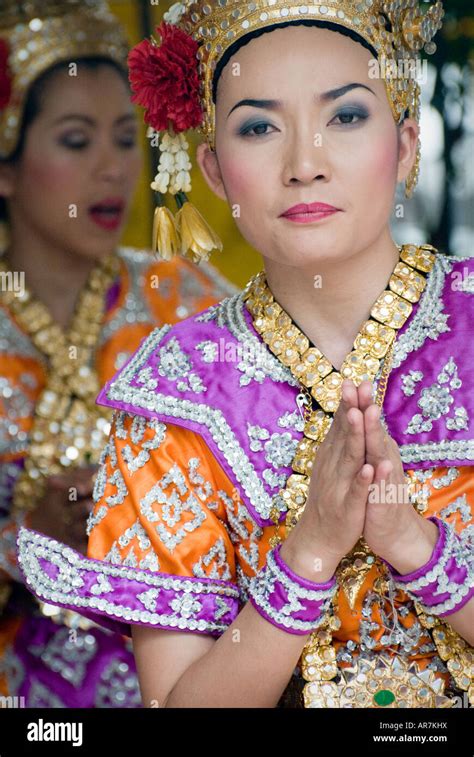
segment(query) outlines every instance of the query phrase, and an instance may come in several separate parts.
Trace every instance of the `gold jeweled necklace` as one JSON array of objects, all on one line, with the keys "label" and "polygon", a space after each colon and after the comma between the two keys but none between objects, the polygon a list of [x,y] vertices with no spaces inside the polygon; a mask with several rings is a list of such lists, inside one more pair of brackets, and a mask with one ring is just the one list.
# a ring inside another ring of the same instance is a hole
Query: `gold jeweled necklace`
[{"label": "gold jeweled necklace", "polygon": [[[370,318],[362,324],[351,351],[338,372],[319,350],[310,344],[308,339],[274,298],[269,288],[263,271],[251,279],[244,292],[244,301],[253,318],[254,327],[276,357],[288,367],[302,388],[296,402],[305,406],[303,438],[299,442],[292,464],[293,471],[280,493],[281,499],[287,508],[285,526],[286,534],[296,525],[305,508],[314,456],[329,430],[340,402],[342,381],[349,377],[357,386],[364,380],[374,380],[384,359],[375,400],[381,408],[385,394],[397,331],[403,326],[426,286],[426,274],[433,268],[436,250],[430,245],[399,245],[399,259],[390,277],[388,286],[377,299],[370,312]],[[378,655],[382,662],[370,665],[366,660],[359,660],[355,668],[343,671],[339,683],[332,681],[340,672],[336,662],[336,651],[332,644],[332,632],[340,628],[340,620],[337,616],[337,592],[326,620],[311,636],[301,655],[300,665],[306,684],[302,693],[305,707],[347,707],[349,690],[353,691],[355,706],[388,706],[383,701],[389,680],[397,693],[393,706],[451,707],[454,701],[442,695],[445,685],[430,672],[416,673],[414,664],[398,659],[395,668],[386,655]],[[446,661],[457,686],[468,691],[469,700],[474,704],[474,652],[463,638],[440,619],[428,616],[414,603],[421,624],[426,628],[433,628],[433,638],[441,658]],[[349,554],[341,561],[336,572],[338,586],[343,590],[352,610],[368,571],[376,564],[382,576],[374,584],[374,590],[382,596],[388,591],[388,568],[370,551],[362,536]],[[279,531],[280,509],[275,505],[271,515],[276,527],[270,546],[282,541]],[[425,500],[413,497],[413,505],[422,513],[428,507]],[[364,683],[356,692],[358,676]],[[407,475],[409,487],[413,493],[413,484]]]},{"label": "gold jeweled necklace", "polygon": [[[43,496],[48,476],[62,472],[69,467],[97,463],[108,433],[111,412],[95,405],[95,400],[100,388],[94,364],[94,356],[105,310],[105,294],[119,273],[120,262],[113,253],[95,266],[80,294],[71,325],[66,334],[54,321],[48,309],[25,288],[18,294],[5,287],[0,293],[0,303],[8,308],[17,322],[47,361],[47,377],[45,385],[36,403],[25,466],[16,483],[13,495],[13,509],[31,511]],[[0,271],[7,275],[11,273],[4,259],[0,258]]]},{"label": "gold jeweled necklace", "polygon": [[[95,353],[105,311],[106,293],[120,272],[120,260],[113,254],[106,257],[92,269],[87,282],[80,294],[70,328],[65,332],[54,321],[48,309],[25,288],[19,295],[6,287],[0,293],[0,304],[5,305],[34,345],[47,360],[47,375],[45,385],[36,403],[24,468],[17,480],[13,491],[12,512],[32,511],[39,503],[44,495],[48,476],[63,472],[68,468],[99,463],[101,451],[107,440],[112,414],[110,409],[97,406],[95,400],[100,388],[94,362]],[[94,622],[70,610],[66,610],[37,600],[40,612],[58,623],[73,628],[90,628]],[[7,602],[13,585],[0,586],[0,610]],[[0,270],[7,277],[12,274],[5,260],[0,255]]]}]

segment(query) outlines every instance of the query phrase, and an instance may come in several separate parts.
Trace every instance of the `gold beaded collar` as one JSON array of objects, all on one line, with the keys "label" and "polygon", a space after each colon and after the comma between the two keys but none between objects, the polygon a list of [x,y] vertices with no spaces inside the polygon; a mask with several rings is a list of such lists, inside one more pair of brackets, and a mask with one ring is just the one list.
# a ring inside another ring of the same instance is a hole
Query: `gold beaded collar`
[{"label": "gold beaded collar", "polygon": [[[399,259],[390,277],[387,288],[378,297],[370,312],[370,318],[363,323],[355,339],[353,349],[347,356],[338,372],[316,346],[310,346],[309,340],[274,298],[267,284],[264,270],[256,275],[247,285],[244,295],[245,304],[253,317],[254,327],[276,357],[288,367],[301,386],[302,392],[297,399],[306,409],[304,435],[299,443],[292,464],[293,472],[281,493],[282,505],[289,508],[286,523],[287,530],[292,528],[300,516],[305,504],[310,474],[316,450],[328,432],[340,401],[342,381],[347,378],[358,385],[365,379],[374,381],[384,357],[384,369],[388,373],[396,333],[411,315],[414,303],[418,301],[426,285],[426,275],[433,267],[436,250],[430,245],[399,245]],[[280,513],[275,506],[272,517],[278,527]],[[387,375],[383,375],[379,388],[385,393]],[[273,545],[281,540],[277,533],[272,541]],[[377,402],[382,405],[383,397],[380,391]]]},{"label": "gold beaded collar", "polygon": [[334,413],[339,403],[342,381],[347,378],[353,380],[356,384],[377,374],[381,359],[385,356],[399,329],[403,326],[424,289],[426,281],[425,274],[431,270],[435,259],[435,248],[429,246],[399,245],[399,259],[390,278],[387,289],[382,292],[371,309],[369,320],[364,322],[354,342],[354,348],[348,355],[338,372],[316,347],[310,347],[308,339],[273,297],[266,281],[265,272],[260,272],[249,282],[244,295],[249,310],[254,317],[254,326],[271,350],[302,384],[311,391],[312,396],[324,411]]},{"label": "gold beaded collar", "polygon": [[[33,510],[44,494],[47,477],[62,472],[69,467],[97,463],[109,430],[110,410],[96,406],[95,400],[100,388],[94,360],[97,343],[104,317],[106,293],[120,271],[119,259],[112,253],[93,268],[79,298],[70,328],[65,332],[54,321],[48,309],[26,287],[19,296],[7,287],[0,291],[0,304],[7,308],[46,360],[48,373],[45,385],[36,403],[28,450],[23,471],[17,480],[13,494],[13,510]],[[0,272],[6,277],[12,274],[4,258],[0,257]]]},{"label": "gold beaded collar", "polygon": [[[245,288],[244,298],[255,328],[275,356],[288,368],[300,384],[302,392],[297,398],[305,408],[304,434],[298,445],[292,464],[293,471],[280,493],[282,510],[287,509],[285,528],[287,532],[295,526],[302,514],[306,502],[312,465],[317,449],[327,434],[340,401],[342,381],[349,377],[357,386],[365,379],[373,381],[383,363],[375,400],[382,407],[397,333],[405,323],[426,286],[426,275],[434,265],[436,249],[429,245],[399,245],[399,258],[386,288],[377,299],[370,312],[370,318],[362,324],[351,351],[338,371],[308,339],[274,298],[267,284],[264,271],[257,274]],[[377,696],[385,695],[387,686],[405,693],[394,699],[394,706],[451,707],[455,701],[442,694],[444,687],[439,680],[427,680],[424,672],[418,681],[419,672],[415,663],[406,663],[397,657],[398,669],[392,672],[392,661],[381,657],[378,664],[386,668],[385,678],[367,673],[376,665],[359,659],[351,670],[339,671],[331,635],[341,626],[337,611],[338,596],[337,592],[325,621],[310,637],[302,652],[299,664],[305,683],[302,696],[305,708],[347,706],[347,678],[349,674],[354,706],[364,707],[379,706]],[[474,691],[466,672],[472,663],[474,655],[467,642],[442,619],[428,616],[416,602],[414,606],[421,625],[430,632],[440,657],[450,665],[450,672],[459,688],[468,692],[469,701],[474,704]],[[346,595],[350,608],[354,609],[358,593],[369,570],[376,562],[381,574],[374,584],[374,592],[386,597],[389,587],[386,566],[370,551],[362,536],[351,552],[342,560],[336,572],[337,585]],[[281,511],[276,505],[271,515],[276,525],[276,533],[270,540],[270,547],[282,541],[278,531]],[[412,502],[420,513],[426,510],[427,504],[422,497],[412,497]],[[424,699],[418,694],[423,680]],[[413,486],[408,478],[409,489],[413,495]]]}]

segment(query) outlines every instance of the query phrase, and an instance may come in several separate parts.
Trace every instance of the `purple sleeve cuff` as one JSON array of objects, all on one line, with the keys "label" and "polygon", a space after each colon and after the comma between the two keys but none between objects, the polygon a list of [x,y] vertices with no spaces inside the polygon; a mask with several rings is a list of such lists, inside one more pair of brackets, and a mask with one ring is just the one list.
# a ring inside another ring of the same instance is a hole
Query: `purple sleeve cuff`
[{"label": "purple sleeve cuff", "polygon": [[387,565],[394,577],[396,577],[398,582],[403,583],[408,583],[420,578],[433,569],[438,562],[445,547],[446,541],[446,532],[442,525],[442,521],[435,516],[427,518],[438,526],[438,539],[435,545],[430,558],[429,561],[411,573],[405,574],[401,574],[387,561],[382,558],[383,562]]},{"label": "purple sleeve cuff", "polygon": [[234,620],[239,610],[239,589],[234,583],[218,579],[188,577],[117,565],[86,557],[64,544],[28,528],[20,528],[17,540],[18,563],[28,589],[42,601],[75,611],[114,631],[128,635],[132,624],[150,626],[167,630],[179,630],[220,636]]},{"label": "purple sleeve cuff", "polygon": [[474,594],[474,559],[472,547],[465,543],[456,532],[454,526],[432,515],[429,519],[437,524],[439,532],[439,536],[429,561],[415,571],[408,574],[402,575],[386,561],[382,560],[388,567],[395,585],[404,591],[421,605],[424,610],[434,615],[443,617],[456,612],[466,605]]},{"label": "purple sleeve cuff", "polygon": [[283,570],[290,579],[303,588],[310,590],[321,590],[330,589],[334,587],[336,583],[335,575],[325,583],[317,583],[300,576],[291,570],[291,568],[284,561],[280,553],[282,544],[280,542],[275,549],[274,553],[275,561],[281,570]]},{"label": "purple sleeve cuff", "polygon": [[249,589],[249,601],[265,619],[286,632],[299,635],[309,634],[322,624],[337,588],[336,576],[324,583],[313,582],[294,573],[284,561],[280,554],[281,544],[267,552],[267,563],[252,580]]}]

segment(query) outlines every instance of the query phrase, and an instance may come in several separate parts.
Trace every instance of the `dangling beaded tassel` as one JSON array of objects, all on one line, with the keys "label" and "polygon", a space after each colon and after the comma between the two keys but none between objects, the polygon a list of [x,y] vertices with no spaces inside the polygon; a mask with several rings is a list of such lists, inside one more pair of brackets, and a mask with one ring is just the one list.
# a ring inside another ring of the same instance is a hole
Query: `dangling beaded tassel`
[{"label": "dangling beaded tassel", "polygon": [[[216,248],[222,250],[222,242],[192,203],[190,203],[185,193],[191,190],[190,168],[191,164],[187,150],[189,144],[182,133],[174,134],[169,130],[164,132],[159,145],[161,153],[157,174],[151,186],[158,194],[158,206],[155,211],[153,230],[153,248],[164,260],[169,260],[179,251],[182,256],[192,256],[195,262],[209,259],[211,251]],[[167,192],[174,195],[178,209],[175,216],[164,205],[163,194]],[[149,136],[158,134],[150,130]]]},{"label": "dangling beaded tassel", "polygon": [[175,198],[179,209],[176,214],[175,219],[177,228],[181,241],[181,255],[185,256],[191,253],[195,262],[206,261],[209,259],[211,251],[214,249],[221,251],[223,247],[222,242],[218,236],[211,228],[202,215],[192,203],[188,199],[184,192],[177,192]]},{"label": "dangling beaded tassel", "polygon": [[156,254],[163,260],[171,260],[178,252],[180,247],[180,243],[173,214],[164,204],[164,199],[162,193],[156,191],[156,207],[154,213],[152,239],[152,251]]},{"label": "dangling beaded tassel", "polygon": [[170,175],[174,168],[174,157],[167,149],[166,139],[160,144],[159,140],[160,134],[150,127],[146,135],[152,140],[153,146],[159,146],[161,152],[157,174],[150,186],[156,192],[156,204],[153,221],[152,242],[152,251],[160,258],[164,260],[170,260],[178,253],[180,246],[174,215],[165,205],[164,195],[168,190]]}]

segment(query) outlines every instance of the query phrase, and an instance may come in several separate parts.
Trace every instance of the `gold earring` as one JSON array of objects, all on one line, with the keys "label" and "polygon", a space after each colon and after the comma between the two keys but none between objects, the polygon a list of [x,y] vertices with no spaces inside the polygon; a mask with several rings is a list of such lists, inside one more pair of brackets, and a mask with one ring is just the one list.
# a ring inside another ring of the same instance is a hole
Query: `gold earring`
[{"label": "gold earring", "polygon": [[410,199],[413,195],[414,190],[417,184],[419,173],[421,154],[421,143],[419,137],[417,140],[416,158],[413,166],[405,181],[405,196]]}]

